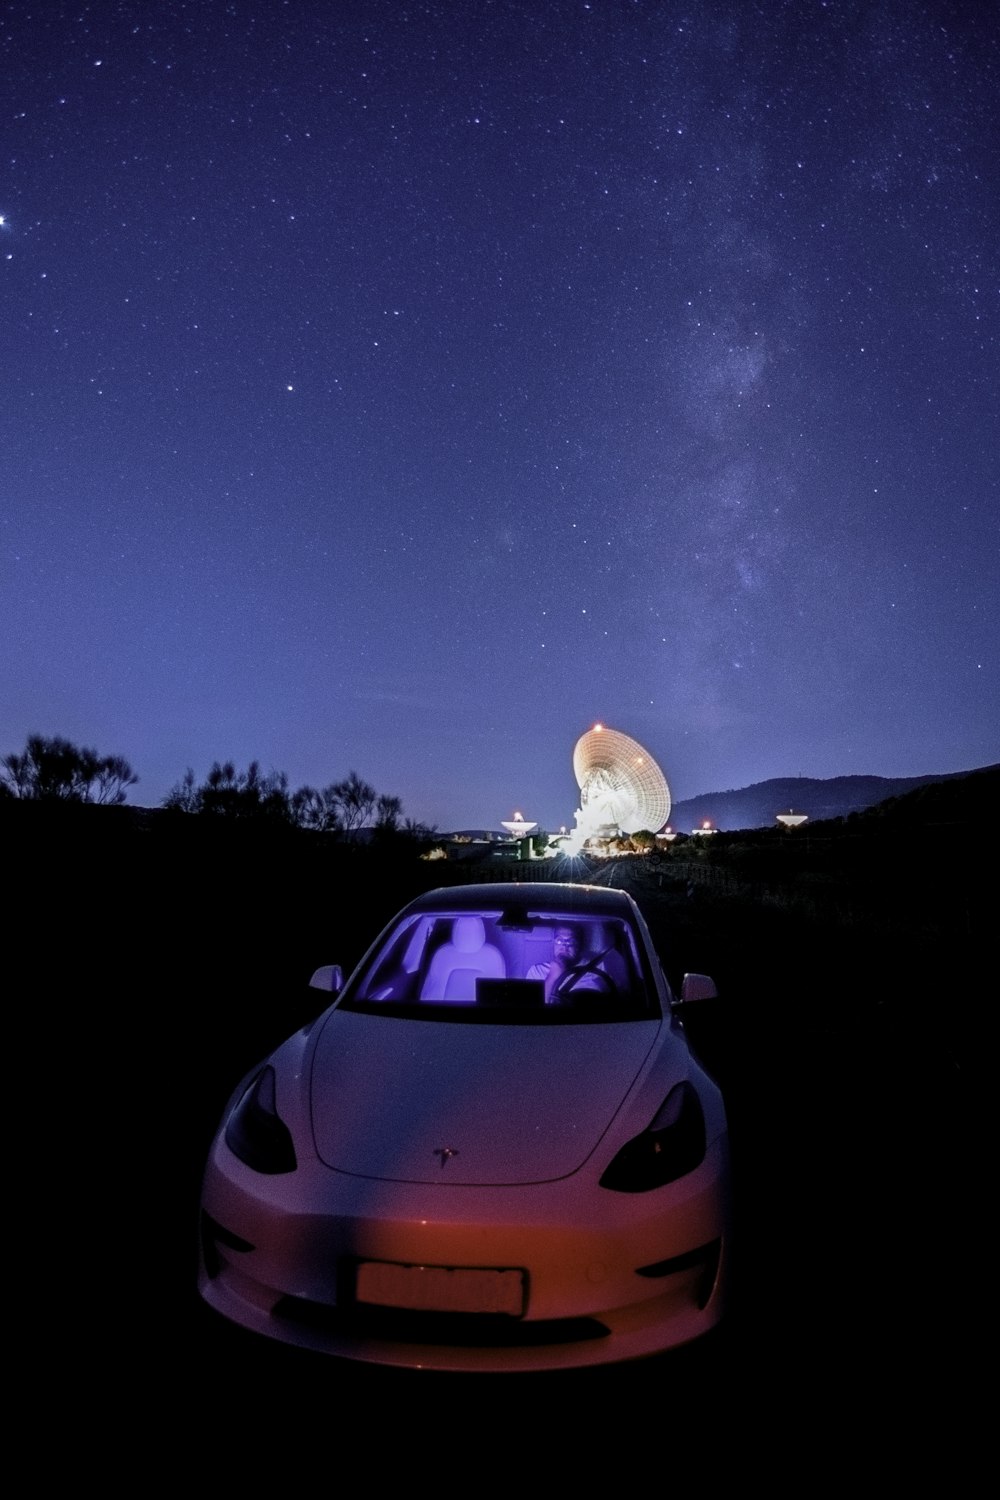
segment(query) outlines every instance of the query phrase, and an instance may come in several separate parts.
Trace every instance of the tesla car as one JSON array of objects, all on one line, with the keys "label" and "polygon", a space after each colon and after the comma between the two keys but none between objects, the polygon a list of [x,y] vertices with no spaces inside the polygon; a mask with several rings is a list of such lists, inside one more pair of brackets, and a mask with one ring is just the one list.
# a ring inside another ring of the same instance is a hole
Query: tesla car
[{"label": "tesla car", "polygon": [[676,1000],[668,986],[640,911],[627,893],[584,886],[525,882],[436,890],[411,903],[382,933],[345,984],[336,965],[318,970],[313,981],[333,1002],[237,1086],[210,1151],[203,1187],[200,1286],[207,1303],[235,1322],[277,1340],[362,1360],[453,1370],[549,1369],[630,1359],[678,1346],[712,1329],[722,1314],[728,1255],[728,1130],[721,1093],[688,1048],[679,1013],[684,1004],[716,994],[708,976],[688,975]]}]

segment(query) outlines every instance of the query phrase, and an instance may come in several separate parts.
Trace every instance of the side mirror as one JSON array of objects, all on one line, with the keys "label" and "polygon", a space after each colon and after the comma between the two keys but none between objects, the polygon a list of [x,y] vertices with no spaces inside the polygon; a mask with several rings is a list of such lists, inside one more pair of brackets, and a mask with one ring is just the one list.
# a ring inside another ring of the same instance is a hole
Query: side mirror
[{"label": "side mirror", "polygon": [[717,998],[718,993],[714,980],[707,975],[695,973],[686,973],[683,979],[680,1000],[681,1004]]},{"label": "side mirror", "polygon": [[316,989],[335,994],[339,993],[343,987],[344,981],[342,969],[338,963],[317,968],[309,982],[309,986]]}]

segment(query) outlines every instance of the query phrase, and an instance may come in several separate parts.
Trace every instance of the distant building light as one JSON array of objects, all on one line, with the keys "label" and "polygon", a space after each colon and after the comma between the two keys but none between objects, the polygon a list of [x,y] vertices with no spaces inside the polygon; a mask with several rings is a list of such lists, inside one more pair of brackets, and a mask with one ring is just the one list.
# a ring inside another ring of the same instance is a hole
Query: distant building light
[{"label": "distant building light", "polygon": [[776,819],[779,823],[789,829],[801,826],[808,820],[808,815],[804,814],[798,814],[790,809],[788,813],[777,814]]}]

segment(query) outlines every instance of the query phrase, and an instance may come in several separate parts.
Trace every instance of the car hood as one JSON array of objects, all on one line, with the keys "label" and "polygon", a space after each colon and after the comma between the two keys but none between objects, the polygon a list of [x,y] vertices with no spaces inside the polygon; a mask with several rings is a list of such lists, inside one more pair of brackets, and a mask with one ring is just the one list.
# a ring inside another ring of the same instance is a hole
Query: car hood
[{"label": "car hood", "polygon": [[660,1021],[571,1025],[492,1025],[407,1020],[334,1010],[318,1035],[311,1074],[311,1113],[317,1151],[324,1164],[345,1172],[385,1180],[475,1185],[513,1185],[557,1179],[571,1174],[588,1158],[611,1123],[665,1025]]}]

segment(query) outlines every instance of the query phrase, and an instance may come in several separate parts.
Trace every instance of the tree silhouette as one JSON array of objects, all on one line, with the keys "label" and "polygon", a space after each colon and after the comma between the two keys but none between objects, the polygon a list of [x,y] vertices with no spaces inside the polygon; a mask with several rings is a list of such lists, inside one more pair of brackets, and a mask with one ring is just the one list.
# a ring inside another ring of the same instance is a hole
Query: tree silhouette
[{"label": "tree silhouette", "polygon": [[362,829],[368,827],[380,841],[402,840],[411,844],[423,842],[435,831],[404,819],[401,798],[387,794],[380,794],[353,769],[346,778],[319,790],[306,785],[290,793],[286,775],[273,771],[263,774],[256,760],[242,773],[232,761],[214,762],[204,781],[199,785],[191,767],[167,795],[162,805],[177,811],[220,818],[266,819],[339,836],[353,843]]},{"label": "tree silhouette", "polygon": [[295,813],[295,798],[289,795],[287,778],[284,774],[273,771],[263,774],[257,761],[252,761],[245,772],[239,771],[231,760],[224,763],[215,761],[201,786],[196,784],[193,770],[189,767],[181,782],[175,785],[164,800],[164,806],[179,811],[229,819],[265,819],[272,822],[289,824],[297,821]]},{"label": "tree silhouette", "polygon": [[79,747],[64,738],[29,735],[23,755],[14,753],[0,760],[3,783],[10,794],[19,799],[50,802],[77,802],[119,805],[125,802],[127,787],[137,784],[138,778],[124,757],[111,755],[102,757],[93,748]]},{"label": "tree silhouette", "polygon": [[163,800],[163,806],[170,809],[186,813],[197,813],[201,811],[199,789],[196,787],[194,769],[189,767],[181,781],[174,786]]},{"label": "tree silhouette", "polygon": [[377,797],[375,827],[379,832],[394,834],[399,831],[402,808],[401,797],[382,794]]},{"label": "tree silhouette", "polygon": [[121,805],[125,800],[127,787],[138,783],[138,776],[134,774],[127,760],[120,756],[106,756],[99,762],[95,781],[91,788],[91,800],[102,805]]},{"label": "tree silhouette", "polygon": [[318,791],[308,786],[303,786],[292,795],[291,804],[294,817],[299,826],[321,832],[335,832],[341,829],[339,801],[335,795],[335,788],[331,786],[322,791]]},{"label": "tree silhouette", "polygon": [[376,790],[352,770],[346,779],[337,783],[330,789],[338,804],[342,830],[351,837],[361,828],[370,822],[378,800]]},{"label": "tree silhouette", "polygon": [[384,833],[397,831],[402,810],[401,799],[385,794],[378,795],[373,787],[352,770],[344,780],[334,783],[319,791],[307,786],[300,789],[291,797],[296,820],[302,825],[319,831],[338,832],[352,839],[360,829],[373,823],[377,830]]}]

